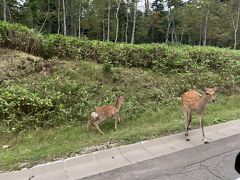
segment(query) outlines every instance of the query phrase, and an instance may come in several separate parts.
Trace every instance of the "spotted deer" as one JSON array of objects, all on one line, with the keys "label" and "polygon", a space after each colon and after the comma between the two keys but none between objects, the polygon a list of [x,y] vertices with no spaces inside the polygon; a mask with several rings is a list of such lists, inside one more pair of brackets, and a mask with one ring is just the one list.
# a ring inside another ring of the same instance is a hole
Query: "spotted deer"
[{"label": "spotted deer", "polygon": [[121,106],[122,102],[123,104],[124,98],[122,96],[118,96],[114,105],[110,105],[106,106],[97,107],[94,112],[91,113],[90,119],[87,123],[87,129],[89,129],[89,127],[91,124],[95,125],[95,126],[100,133],[103,134],[104,134],[100,128],[99,129],[99,124],[105,120],[110,118],[114,118],[115,120],[115,130],[117,130],[117,123],[120,123],[121,121],[120,116],[119,118],[119,113]]},{"label": "spotted deer", "polygon": [[190,90],[181,95],[181,104],[184,116],[185,123],[185,127],[186,133],[185,132],[186,141],[190,141],[188,130],[190,129],[190,125],[192,118],[192,112],[196,111],[198,113],[200,121],[200,126],[202,130],[203,140],[205,144],[209,143],[206,137],[205,136],[203,127],[204,119],[203,120],[204,115],[204,111],[207,103],[214,102],[215,100],[215,94],[217,89],[215,88],[205,88],[205,92],[204,95],[202,95],[196,91],[192,90]]}]

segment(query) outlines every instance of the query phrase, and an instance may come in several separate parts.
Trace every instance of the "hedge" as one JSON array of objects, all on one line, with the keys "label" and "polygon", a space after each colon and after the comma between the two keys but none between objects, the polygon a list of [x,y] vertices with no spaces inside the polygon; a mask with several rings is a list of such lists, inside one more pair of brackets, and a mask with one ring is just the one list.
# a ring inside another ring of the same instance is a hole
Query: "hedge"
[{"label": "hedge", "polygon": [[54,56],[61,58],[65,58],[94,61],[98,63],[105,63],[116,66],[150,68],[166,72],[182,72],[192,70],[198,70],[197,67],[202,66],[211,70],[224,71],[228,71],[230,66],[234,66],[234,71],[240,68],[240,52],[224,48],[195,46],[195,47],[185,45],[179,46],[171,46],[164,44],[147,44],[135,45],[123,43],[119,43],[96,41],[92,41],[85,39],[81,39],[74,37],[54,34],[48,35],[43,35],[20,24],[14,24],[0,21],[0,46],[23,51],[46,58],[50,58]]}]

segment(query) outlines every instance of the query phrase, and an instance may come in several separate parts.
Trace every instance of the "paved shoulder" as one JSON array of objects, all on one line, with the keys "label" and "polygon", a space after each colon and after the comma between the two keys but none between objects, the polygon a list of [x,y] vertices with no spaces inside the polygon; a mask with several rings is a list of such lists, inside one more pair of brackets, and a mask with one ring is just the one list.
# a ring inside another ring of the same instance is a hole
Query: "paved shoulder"
[{"label": "paved shoulder", "polygon": [[124,167],[111,171],[86,178],[86,180],[140,180],[184,180],[217,180],[221,179],[226,180],[232,180],[240,177],[234,169],[235,158],[237,154],[240,150],[240,135],[235,135],[230,137],[219,140],[211,143],[207,145],[202,145],[169,154],[156,158],[138,163]]}]

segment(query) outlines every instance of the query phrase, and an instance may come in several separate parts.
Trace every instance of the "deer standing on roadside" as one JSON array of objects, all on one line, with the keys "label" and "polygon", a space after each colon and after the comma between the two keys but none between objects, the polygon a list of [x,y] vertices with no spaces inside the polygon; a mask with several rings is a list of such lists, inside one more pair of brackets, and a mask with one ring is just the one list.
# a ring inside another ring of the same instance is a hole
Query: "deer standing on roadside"
[{"label": "deer standing on roadside", "polygon": [[186,140],[186,141],[190,141],[190,139],[188,133],[188,132],[192,118],[192,112],[196,111],[199,115],[200,122],[200,126],[202,130],[203,140],[206,145],[208,142],[207,138],[205,136],[203,126],[204,121],[203,119],[205,107],[207,103],[214,102],[215,100],[215,94],[217,89],[215,88],[205,88],[205,93],[206,94],[202,95],[196,91],[192,90],[190,90],[181,95],[181,104],[184,115],[185,125],[186,134],[185,132]]},{"label": "deer standing on roadside", "polygon": [[99,132],[102,134],[104,134],[101,130],[98,125],[105,120],[109,118],[114,118],[115,120],[115,131],[117,128],[117,123],[120,123],[121,121],[120,117],[119,116],[119,112],[124,99],[122,96],[118,96],[114,105],[110,105],[106,106],[97,107],[95,112],[92,112],[91,115],[90,119],[87,123],[87,129],[89,129],[89,126],[92,124],[94,124]]}]

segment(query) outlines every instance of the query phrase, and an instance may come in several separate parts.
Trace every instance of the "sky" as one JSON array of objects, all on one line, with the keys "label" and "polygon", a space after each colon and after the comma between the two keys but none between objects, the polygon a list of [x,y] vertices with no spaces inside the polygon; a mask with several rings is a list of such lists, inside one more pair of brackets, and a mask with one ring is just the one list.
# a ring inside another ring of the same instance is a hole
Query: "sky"
[{"label": "sky", "polygon": [[[139,3],[138,8],[140,9],[144,9],[145,7],[144,8],[145,4],[145,0],[140,0]],[[155,0],[149,0],[150,4]]]},{"label": "sky", "polygon": [[[145,6],[145,0],[139,0],[138,8],[144,10]],[[149,0],[150,4],[151,7],[151,3],[155,0]],[[17,0],[20,2],[25,2],[25,0]],[[182,1],[186,1],[188,0],[184,0]]]},{"label": "sky", "polygon": [[[145,0],[139,0],[138,8],[142,10],[146,9],[145,8]],[[150,4],[150,8],[151,7],[151,3],[155,0],[149,0]],[[189,1],[187,0],[181,0],[184,2]]]}]

